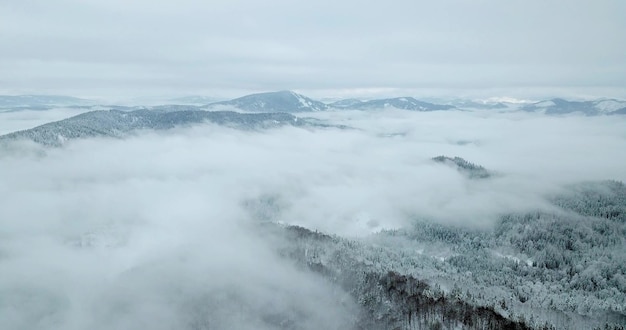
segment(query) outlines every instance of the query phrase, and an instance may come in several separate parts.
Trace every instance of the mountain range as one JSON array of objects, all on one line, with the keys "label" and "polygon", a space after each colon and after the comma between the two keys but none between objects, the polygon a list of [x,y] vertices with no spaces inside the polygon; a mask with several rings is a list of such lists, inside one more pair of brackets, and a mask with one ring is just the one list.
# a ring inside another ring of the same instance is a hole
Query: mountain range
[{"label": "mountain range", "polygon": [[589,101],[570,101],[559,98],[528,104],[521,107],[520,109],[524,111],[535,112],[540,112],[551,115],[556,115],[574,113],[581,113],[587,115],[598,115],[609,114],[613,115],[620,114],[626,114],[626,101],[622,101],[613,99],[605,99]]},{"label": "mountain range", "polygon": [[[357,329],[625,329],[626,316],[626,186],[618,180],[575,184],[547,197],[545,209],[503,212],[493,222],[493,230],[477,230],[462,223],[448,222],[418,214],[407,214],[407,227],[382,230],[363,238],[346,238],[282,223],[292,215],[283,199],[294,191],[253,195],[241,204],[247,215],[254,220],[255,237],[271,238],[278,255],[296,264],[299,270],[311,272],[345,292],[346,301],[355,300],[362,312],[355,314]],[[363,110],[393,108],[414,111],[450,110],[455,107],[420,101],[410,97],[365,101],[350,99],[327,105],[292,92],[283,91],[250,95],[230,101],[201,106],[189,105],[167,105],[148,107],[98,106],[107,109],[87,112],[62,120],[0,136],[0,144],[26,139],[50,147],[63,146],[67,141],[92,137],[123,138],[144,130],[162,130],[208,123],[244,130],[258,130],[289,126],[329,126],[312,118],[302,118],[288,112],[303,112],[349,109]],[[574,113],[590,115],[626,113],[625,102],[616,100],[577,101],[553,100],[520,105],[520,110],[555,115]],[[438,166],[448,166],[462,175],[464,189],[484,189],[502,174],[459,157],[438,156],[431,159]],[[282,315],[271,311],[261,315],[271,328],[294,329],[307,317],[305,312]],[[201,306],[198,324],[210,324],[210,312],[223,296],[208,294],[186,306]],[[26,290],[21,300],[9,296],[7,306],[40,308],[32,302],[40,297]],[[99,235],[89,233],[71,242],[72,248],[88,250]],[[223,108],[250,112],[218,111]],[[415,194],[414,199],[425,197]]]},{"label": "mountain range", "polygon": [[295,113],[350,109],[355,110],[370,110],[390,108],[413,111],[432,111],[462,109],[502,110],[534,112],[552,115],[559,115],[573,113],[581,113],[589,116],[598,115],[611,115],[626,114],[626,101],[614,99],[601,99],[589,101],[571,101],[560,98],[556,98],[537,102],[508,102],[504,101],[492,102],[475,101],[458,99],[448,101],[440,100],[428,102],[410,97],[403,97],[376,99],[371,100],[347,99],[339,100],[328,104],[291,91],[278,91],[252,94],[226,101],[214,102],[215,98],[195,96],[170,99],[168,104],[149,107],[139,107],[101,106],[92,101],[73,97],[61,96],[28,95],[8,96],[0,96],[0,112],[25,110],[43,110],[58,106],[78,107],[95,110],[106,109],[128,110],[129,111],[149,108],[169,111],[190,110],[218,110],[260,113],[275,112]]},{"label": "mountain range", "polygon": [[93,137],[110,137],[119,138],[127,136],[141,129],[163,130],[181,126],[185,126],[207,122],[239,129],[258,129],[278,127],[286,125],[297,126],[308,125],[321,126],[286,113],[270,113],[248,114],[226,111],[183,110],[179,111],[163,111],[142,109],[131,111],[109,110],[91,111],[59,121],[49,123],[30,129],[15,132],[0,136],[0,142],[5,142],[19,140],[30,140],[46,146],[60,146],[69,140]]},{"label": "mountain range", "polygon": [[411,97],[396,97],[396,98],[372,100],[368,101],[356,102],[359,100],[340,101],[329,104],[333,107],[343,109],[348,108],[358,110],[370,110],[379,109],[394,108],[403,110],[422,111],[448,110],[456,108],[451,105],[430,103],[417,100]]}]

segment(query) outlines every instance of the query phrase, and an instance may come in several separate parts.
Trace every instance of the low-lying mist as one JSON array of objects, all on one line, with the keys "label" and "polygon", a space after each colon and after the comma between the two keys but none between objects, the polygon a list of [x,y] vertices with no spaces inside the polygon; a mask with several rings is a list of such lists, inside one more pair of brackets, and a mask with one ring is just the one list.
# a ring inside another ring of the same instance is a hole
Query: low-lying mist
[{"label": "low-lying mist", "polygon": [[[607,179],[626,180],[626,119],[622,117],[550,117],[529,113],[447,112],[420,113],[390,110],[367,112],[349,111],[317,113],[314,117],[351,128],[287,128],[249,132],[208,125],[158,132],[144,132],[126,140],[96,139],[74,141],[62,148],[48,149],[24,143],[29,152],[0,149],[0,315],[0,323],[12,329],[173,329],[254,329],[288,327],[287,320],[304,329],[347,329],[358,311],[350,295],[320,278],[300,270],[274,252],[274,244],[259,233],[257,223],[267,221],[287,223],[346,237],[362,237],[382,229],[405,227],[418,218],[489,230],[499,215],[506,212],[550,208],[546,198],[574,182]],[[437,155],[458,156],[489,169],[494,175],[485,179],[470,179],[453,167],[430,160]]]},{"label": "low-lying mist", "polygon": [[54,108],[52,109],[43,110],[31,109],[24,109],[12,111],[5,109],[0,109],[0,135],[7,134],[15,131],[28,129],[40,125],[50,122],[60,120],[68,117],[73,116],[85,111],[84,109],[78,108]]}]

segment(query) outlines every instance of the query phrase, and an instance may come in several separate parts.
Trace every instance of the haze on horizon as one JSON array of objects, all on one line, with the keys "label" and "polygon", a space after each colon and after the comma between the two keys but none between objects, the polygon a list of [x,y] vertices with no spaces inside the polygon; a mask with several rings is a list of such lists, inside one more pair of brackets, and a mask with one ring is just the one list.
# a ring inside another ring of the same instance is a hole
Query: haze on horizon
[{"label": "haze on horizon", "polygon": [[471,1],[449,0],[432,3],[399,0],[383,3],[364,3],[352,0],[338,2],[326,0],[313,2],[278,0],[259,2],[248,0],[205,2],[192,0],[162,1],[157,5],[150,1],[94,0],[90,1],[64,0],[54,1],[33,0],[29,1],[0,1],[0,94],[63,94],[91,98],[117,98],[204,95],[230,98],[253,92],[289,89],[314,97],[438,96],[473,97],[505,96],[538,98],[556,96],[577,98],[608,97],[626,98],[626,3],[620,0],[584,1]]}]

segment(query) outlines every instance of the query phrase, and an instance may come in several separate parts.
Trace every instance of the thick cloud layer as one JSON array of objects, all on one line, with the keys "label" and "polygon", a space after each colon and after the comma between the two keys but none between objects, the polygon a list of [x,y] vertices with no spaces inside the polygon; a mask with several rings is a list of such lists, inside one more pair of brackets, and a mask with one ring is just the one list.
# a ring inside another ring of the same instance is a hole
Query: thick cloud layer
[{"label": "thick cloud layer", "polygon": [[[626,180],[626,137],[623,117],[547,117],[535,114],[498,114],[483,112],[444,112],[418,113],[403,111],[317,113],[320,119],[348,125],[355,129],[305,129],[289,127],[263,132],[244,132],[207,125],[158,133],[146,132],[126,140],[86,140],[73,142],[63,148],[46,150],[30,145],[21,146],[31,151],[4,149],[0,155],[0,299],[0,323],[16,329],[195,328],[270,328],[285,318],[299,320],[302,328],[345,328],[357,311],[348,295],[315,276],[299,270],[274,253],[274,243],[259,233],[257,223],[265,221],[287,222],[348,237],[363,236],[380,229],[408,226],[416,217],[488,229],[500,213],[549,207],[544,198],[561,190],[566,183],[603,179]],[[485,180],[471,180],[447,165],[429,160],[440,154],[463,157],[493,171],[497,175]]]},{"label": "thick cloud layer", "polygon": [[429,2],[398,0],[381,3],[354,1],[298,1],[272,0],[260,2],[247,0],[206,2],[191,0],[146,1],[62,0],[56,1],[30,0],[26,1],[0,1],[0,43],[5,46],[0,56],[0,93],[61,93],[95,97],[112,97],[146,95],[208,94],[223,97],[239,96],[251,91],[294,89],[316,96],[318,90],[332,90],[339,95],[410,93],[414,95],[430,94],[434,90],[455,90],[456,95],[496,89],[511,96],[527,96],[531,94],[570,96],[581,93],[596,96],[624,97],[626,70],[625,25],[622,13],[626,12],[626,4],[620,0],[571,3],[567,0],[539,1],[508,1],[486,0],[475,2],[456,0]]}]

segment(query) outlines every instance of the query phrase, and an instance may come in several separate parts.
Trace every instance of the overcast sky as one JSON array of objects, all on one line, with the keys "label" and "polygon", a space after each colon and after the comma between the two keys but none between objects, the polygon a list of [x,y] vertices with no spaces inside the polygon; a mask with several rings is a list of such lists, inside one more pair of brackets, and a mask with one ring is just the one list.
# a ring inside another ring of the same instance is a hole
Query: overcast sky
[{"label": "overcast sky", "polygon": [[227,1],[174,0],[0,0],[0,94],[39,93],[102,97],[172,96],[197,94],[222,97],[238,96],[249,92],[291,89],[316,97],[397,95],[424,96],[514,96],[521,97],[555,95],[570,97],[608,96],[626,98],[626,0],[579,1],[571,0],[528,1],[472,0],[418,1],[414,0],[368,1],[231,0]]}]

